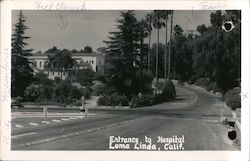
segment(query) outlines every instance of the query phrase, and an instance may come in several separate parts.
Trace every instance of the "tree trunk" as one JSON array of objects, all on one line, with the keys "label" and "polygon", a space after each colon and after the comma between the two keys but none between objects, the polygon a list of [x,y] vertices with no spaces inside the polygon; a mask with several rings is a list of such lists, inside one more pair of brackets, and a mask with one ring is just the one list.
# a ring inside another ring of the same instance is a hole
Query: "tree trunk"
[{"label": "tree trunk", "polygon": [[141,31],[141,37],[140,40],[141,38],[140,43],[140,92],[142,92],[143,85],[142,87],[143,82],[142,84],[143,76],[142,67],[143,55],[142,50],[143,52],[143,36],[142,35],[143,35]]},{"label": "tree trunk", "polygon": [[165,59],[164,59],[165,61],[164,64],[165,62],[164,66],[165,64],[164,68],[165,66],[164,75],[164,79],[166,83],[167,75],[167,26],[168,16],[167,18],[168,14],[167,11],[165,11],[166,17],[165,21],[166,25],[165,27],[166,31],[165,30],[166,34],[166,38],[165,42],[166,40],[165,45]]},{"label": "tree trunk", "polygon": [[151,44],[150,45],[151,41],[151,31],[149,34],[149,39],[148,50],[147,63],[147,68],[149,72],[150,66],[150,54],[151,56],[150,52],[150,48]]},{"label": "tree trunk", "polygon": [[170,79],[171,72],[170,68],[171,62],[171,55],[172,41],[172,33],[173,19],[173,11],[171,11],[171,24],[170,35],[170,39],[169,43],[170,41],[169,46],[169,53],[168,57],[169,55],[168,62],[169,60],[168,65],[168,78],[170,81],[171,77]]},{"label": "tree trunk", "polygon": [[156,55],[156,80],[158,83],[158,70],[159,56],[159,26],[157,29],[157,42]]}]

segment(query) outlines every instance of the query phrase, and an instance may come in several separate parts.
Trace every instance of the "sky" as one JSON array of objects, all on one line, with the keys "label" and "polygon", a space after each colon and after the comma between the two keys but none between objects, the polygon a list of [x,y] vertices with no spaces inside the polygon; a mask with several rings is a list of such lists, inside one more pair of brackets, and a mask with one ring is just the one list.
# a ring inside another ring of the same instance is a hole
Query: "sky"
[{"label": "sky", "polygon": [[[23,14],[26,18],[25,25],[29,27],[29,29],[25,31],[25,35],[32,37],[27,41],[29,44],[28,48],[32,48],[35,52],[40,51],[44,52],[48,49],[54,46],[58,47],[60,49],[68,49],[70,50],[75,49],[79,50],[84,48],[86,45],[91,46],[95,50],[100,47],[105,47],[105,43],[102,41],[108,40],[109,32],[116,31],[116,27],[117,23],[116,20],[120,18],[120,10],[109,10],[103,11],[99,10],[73,11],[56,11],[26,10],[22,10]],[[196,30],[197,25],[204,24],[209,27],[210,23],[210,15],[212,11],[203,11],[179,10],[174,12],[173,21],[173,25],[178,24],[183,28],[184,32],[188,30]],[[135,13],[138,19],[144,18],[147,13],[152,11],[137,10]],[[17,21],[19,11],[12,11],[12,27]],[[165,28],[160,31],[160,42],[165,42]],[[152,43],[156,42],[157,36],[155,31],[153,29],[152,39],[151,41]],[[167,28],[170,29],[170,20]],[[170,30],[167,32],[170,33]],[[147,42],[147,39],[144,41]]]}]

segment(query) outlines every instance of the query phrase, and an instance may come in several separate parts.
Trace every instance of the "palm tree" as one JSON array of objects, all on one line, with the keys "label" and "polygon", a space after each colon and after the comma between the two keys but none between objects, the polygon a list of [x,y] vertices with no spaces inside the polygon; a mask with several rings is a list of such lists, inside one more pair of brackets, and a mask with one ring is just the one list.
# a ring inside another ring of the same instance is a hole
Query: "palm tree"
[{"label": "palm tree", "polygon": [[143,80],[143,57],[144,53],[143,55],[144,38],[147,37],[147,26],[148,28],[147,23],[147,21],[145,19],[141,19],[138,23],[139,31],[138,29],[140,36],[139,40],[140,38],[140,92],[142,92]]},{"label": "palm tree", "polygon": [[170,81],[170,73],[171,75],[170,70],[171,56],[172,41],[172,35],[173,21],[173,10],[169,12],[171,12],[171,22],[170,37],[169,49],[169,53],[168,57],[169,55],[168,62],[169,60],[168,65],[168,78]]},{"label": "palm tree", "polygon": [[153,20],[154,16],[153,18],[153,13],[149,13],[147,14],[145,20],[146,18],[146,29],[148,33],[148,38],[149,38],[148,42],[148,46],[147,61],[147,68],[149,71],[150,65],[150,53],[151,39],[152,26]]},{"label": "palm tree", "polygon": [[156,27],[157,31],[157,41],[156,56],[156,72],[155,77],[156,75],[156,80],[158,83],[158,70],[159,64],[158,66],[159,62],[159,31],[163,25],[164,26],[166,25],[164,24],[166,23],[162,22],[164,15],[164,11],[160,10],[154,10],[154,14],[153,25],[155,29]]},{"label": "palm tree", "polygon": [[168,28],[167,27],[168,15],[172,12],[169,10],[165,10],[164,18],[165,20],[165,31],[166,35],[165,42],[165,52],[164,57],[165,55],[164,62],[164,79],[166,82],[167,74],[167,35],[168,37],[167,32]]}]

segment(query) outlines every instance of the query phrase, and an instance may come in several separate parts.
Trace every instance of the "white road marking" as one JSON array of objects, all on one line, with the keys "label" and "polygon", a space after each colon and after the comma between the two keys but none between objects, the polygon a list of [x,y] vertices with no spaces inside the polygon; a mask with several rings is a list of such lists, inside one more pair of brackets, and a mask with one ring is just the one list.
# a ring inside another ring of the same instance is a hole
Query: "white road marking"
[{"label": "white road marking", "polygon": [[72,120],[78,119],[79,118],[73,117],[68,118]]},{"label": "white road marking", "polygon": [[38,123],[34,123],[30,122],[29,125],[34,126],[38,126],[39,124]]},{"label": "white road marking", "polygon": [[49,124],[51,122],[48,121],[44,122],[46,121],[42,121],[43,124]]},{"label": "white road marking", "polygon": [[15,127],[19,128],[24,127],[23,125],[16,124]]},{"label": "white road marking", "polygon": [[52,120],[52,122],[61,122],[61,120]]},{"label": "white road marking", "polygon": [[64,121],[68,121],[69,119],[62,118],[61,120]]},{"label": "white road marking", "polygon": [[17,135],[12,136],[11,138],[14,139],[25,136],[34,135],[38,133],[36,132],[33,132],[29,133]]},{"label": "white road marking", "polygon": [[220,121],[216,120],[206,120],[208,119],[204,120],[204,121],[209,122],[218,123]]}]

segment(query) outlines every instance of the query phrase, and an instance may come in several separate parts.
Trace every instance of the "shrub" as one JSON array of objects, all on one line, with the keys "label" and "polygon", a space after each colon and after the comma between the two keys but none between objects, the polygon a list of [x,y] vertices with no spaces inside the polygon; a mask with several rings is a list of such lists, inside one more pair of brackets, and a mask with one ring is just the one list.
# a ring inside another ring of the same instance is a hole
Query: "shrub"
[{"label": "shrub", "polygon": [[156,102],[155,97],[154,95],[144,94],[140,97],[138,96],[133,96],[130,103],[130,107],[132,108],[146,106],[150,106],[155,104]]},{"label": "shrub", "polygon": [[92,90],[91,87],[87,86],[83,89],[82,93],[85,98],[90,98],[91,92],[92,94]]},{"label": "shrub", "polygon": [[182,78],[180,74],[173,74],[173,79],[176,80],[182,80]]},{"label": "shrub", "polygon": [[55,90],[55,101],[61,103],[65,103],[69,101],[69,94],[72,87],[71,83],[67,81],[61,81],[56,85]]},{"label": "shrub", "polygon": [[94,75],[94,71],[92,69],[88,68],[86,69],[80,69],[76,74],[76,82],[78,82],[82,85],[86,85],[91,83],[93,79]]},{"label": "shrub", "polygon": [[82,91],[76,87],[74,86],[72,86],[70,90],[70,94],[69,92],[70,96],[70,99],[80,99],[82,95]]},{"label": "shrub", "polygon": [[100,106],[108,106],[109,105],[108,101],[109,101],[107,96],[106,95],[102,95],[97,101],[97,105]]},{"label": "shrub", "polygon": [[33,83],[36,84],[40,84],[49,85],[49,86],[53,85],[53,80],[48,79],[48,76],[42,72],[37,73],[35,76],[34,74],[34,79]]},{"label": "shrub", "polygon": [[103,83],[99,83],[99,84],[94,85],[92,88],[94,92],[97,96],[104,94],[104,92],[105,92],[107,88],[106,87]]},{"label": "shrub", "polygon": [[121,95],[120,98],[120,105],[123,106],[128,106],[129,104],[129,102],[127,96],[123,95]]},{"label": "shrub", "polygon": [[174,85],[172,81],[168,80],[167,80],[164,85],[162,89],[162,94],[161,92],[160,96],[163,100],[163,101],[167,100],[171,100],[175,98],[176,96],[175,86]]},{"label": "shrub", "polygon": [[207,91],[211,91],[212,90],[215,94],[215,92],[219,92],[222,93],[223,91],[218,85],[216,82],[214,82],[210,83],[207,87],[206,85],[206,89]]},{"label": "shrub", "polygon": [[202,87],[205,87],[209,85],[209,82],[210,84],[209,78],[200,78],[195,81],[195,85]]},{"label": "shrub", "polygon": [[227,106],[229,106],[232,110],[236,110],[237,108],[241,108],[241,99],[240,92],[241,92],[240,88],[234,88],[234,89],[227,91],[224,96],[224,100]]},{"label": "shrub", "polygon": [[153,86],[157,89],[158,89],[158,90],[163,88],[164,84],[164,80],[158,80],[158,82],[156,81],[153,82]]},{"label": "shrub", "polygon": [[37,102],[44,100],[51,100],[52,98],[53,91],[53,87],[46,85],[36,84],[38,85],[32,84],[30,86],[26,87],[25,91],[24,92],[24,96],[26,101]]},{"label": "shrub", "polygon": [[98,106],[127,106],[129,103],[128,98],[124,95],[122,95],[118,93],[114,93],[110,95],[106,94],[102,95],[98,100],[97,102]]},{"label": "shrub", "polygon": [[194,84],[195,82],[199,77],[200,76],[194,75],[190,77],[190,84]]},{"label": "shrub", "polygon": [[72,105],[75,106],[81,106],[82,104],[80,100],[78,99],[72,99]]},{"label": "shrub", "polygon": [[41,93],[39,89],[40,89],[40,86],[38,85],[31,84],[30,86],[26,87],[25,91],[24,92],[24,96],[26,101],[29,101],[34,102],[40,98],[41,97]]}]

